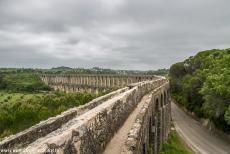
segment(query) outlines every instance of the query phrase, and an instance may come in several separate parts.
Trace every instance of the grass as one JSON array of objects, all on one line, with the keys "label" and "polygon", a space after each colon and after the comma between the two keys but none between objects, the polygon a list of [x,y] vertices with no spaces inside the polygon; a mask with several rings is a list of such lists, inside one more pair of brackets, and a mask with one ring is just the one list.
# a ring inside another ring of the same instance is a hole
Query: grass
[{"label": "grass", "polygon": [[31,99],[36,100],[44,95],[44,93],[26,93],[16,92],[12,92],[0,91],[0,103],[2,103],[6,101],[7,99],[7,102],[11,103],[16,101],[27,100]]},{"label": "grass", "polygon": [[161,152],[158,153],[161,154],[194,154],[191,149],[188,148],[180,137],[175,130],[173,131],[172,131],[167,142],[165,144],[164,142],[163,148]]}]

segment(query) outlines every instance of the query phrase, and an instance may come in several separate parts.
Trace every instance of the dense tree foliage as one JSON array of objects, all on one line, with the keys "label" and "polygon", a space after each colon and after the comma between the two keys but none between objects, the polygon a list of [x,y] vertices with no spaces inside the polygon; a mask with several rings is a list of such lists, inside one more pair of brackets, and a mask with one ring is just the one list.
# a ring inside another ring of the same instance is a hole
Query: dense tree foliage
[{"label": "dense tree foliage", "polygon": [[3,75],[1,73],[0,75],[0,89],[2,89],[6,87],[6,84],[3,79]]},{"label": "dense tree foliage", "polygon": [[92,69],[78,68],[71,68],[62,66],[62,67],[53,68],[49,70],[46,70],[45,73],[52,73],[57,74],[55,73],[61,74],[59,73],[66,74],[111,74],[128,75],[162,75],[164,76],[168,74],[169,70],[167,69],[150,70],[148,71],[130,70],[119,70],[107,69],[96,67],[90,68]]},{"label": "dense tree foliage", "polygon": [[0,92],[0,138],[10,135],[23,130],[39,122],[39,121],[47,119],[49,117],[57,115],[66,110],[70,108],[85,104],[86,103],[98,96],[98,95],[86,93],[67,93],[56,91],[57,92],[41,93],[18,93]]},{"label": "dense tree foliage", "polygon": [[50,88],[43,83],[40,79],[38,75],[34,73],[17,72],[15,73],[2,73],[2,75],[0,75],[0,89],[6,90],[17,91],[25,91],[30,92],[39,91],[43,90],[44,91],[50,90]]},{"label": "dense tree foliage", "polygon": [[211,119],[217,126],[225,131],[230,131],[230,49],[220,50],[215,49],[211,50],[205,51],[199,53],[195,56],[189,58],[182,62],[177,63],[171,66],[169,74],[170,78],[171,90],[173,95],[178,102],[182,104],[191,111],[196,113],[199,117],[203,117]]},{"label": "dense tree foliage", "polygon": [[169,69],[159,69],[155,71],[147,71],[147,73],[145,74],[150,75],[157,75],[164,76],[168,75],[169,71]]},{"label": "dense tree foliage", "polygon": [[24,92],[29,92],[48,91],[52,89],[50,88],[42,82],[39,76],[40,73],[41,75],[41,71],[37,69],[26,69],[8,68],[0,68],[0,90],[19,92],[19,91]]},{"label": "dense tree foliage", "polygon": [[91,69],[81,68],[73,68],[61,66],[62,67],[57,67],[49,69],[36,69],[12,68],[0,68],[0,73],[6,74],[13,73],[24,73],[43,74],[108,74],[127,75],[164,75],[162,76],[167,75],[169,70],[167,69],[151,70],[147,71],[131,70],[120,70],[106,69],[97,67],[89,68]]}]

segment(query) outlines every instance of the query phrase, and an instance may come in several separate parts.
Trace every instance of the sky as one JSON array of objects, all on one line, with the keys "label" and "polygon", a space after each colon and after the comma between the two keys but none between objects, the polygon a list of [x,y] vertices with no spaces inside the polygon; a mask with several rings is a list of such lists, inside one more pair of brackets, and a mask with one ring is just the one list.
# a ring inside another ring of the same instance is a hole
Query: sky
[{"label": "sky", "polygon": [[230,0],[35,0],[0,0],[0,67],[21,67],[48,68],[60,66],[79,67],[91,68],[95,66],[99,67],[117,69],[148,70],[152,70],[162,68],[169,68],[171,64],[185,59],[203,50],[218,48],[222,49],[226,48],[230,48]]}]

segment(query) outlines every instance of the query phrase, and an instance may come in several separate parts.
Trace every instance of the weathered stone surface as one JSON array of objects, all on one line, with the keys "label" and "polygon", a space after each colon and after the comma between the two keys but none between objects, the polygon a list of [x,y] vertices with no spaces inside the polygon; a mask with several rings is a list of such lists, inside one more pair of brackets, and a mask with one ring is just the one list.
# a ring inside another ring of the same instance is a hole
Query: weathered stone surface
[{"label": "weathered stone surface", "polygon": [[130,88],[123,88],[113,92],[95,99],[88,103],[84,105],[78,107],[72,108],[55,117],[52,117],[44,121],[42,121],[38,124],[15,135],[13,135],[0,142],[0,149],[11,148],[21,148],[41,137],[42,137],[55,130],[59,128],[64,124],[75,117],[80,115],[94,108],[105,101],[129,89]]},{"label": "weathered stone surface", "polygon": [[[97,99],[81,107],[71,109],[56,117],[47,120],[27,130],[5,140],[0,143],[0,148],[8,148],[23,147],[28,153],[68,153],[95,154],[103,153],[106,145],[122,125],[130,114],[136,107],[144,95],[151,92],[149,99],[144,104],[136,118],[135,122],[123,147],[123,153],[156,153],[161,147],[163,140],[167,138],[170,129],[170,118],[169,87],[168,80],[162,77],[152,77],[152,80],[144,81],[131,84],[124,88]],[[63,78],[49,77],[44,80],[42,80],[48,84],[62,82],[61,84],[76,84],[75,81],[83,83],[95,83],[100,82],[102,85],[104,80],[108,86],[119,85],[123,86],[128,83],[132,83],[132,80],[128,78],[120,77],[118,82],[109,83],[109,78],[114,80],[115,76],[104,76],[101,78],[97,76],[91,76],[93,81],[87,80],[88,76],[84,77],[80,76],[76,77],[65,77]],[[137,78],[138,81],[143,79]],[[130,82],[125,83],[125,80]],[[151,151],[148,151],[149,147]]]},{"label": "weathered stone surface", "polygon": [[[75,118],[64,125],[59,129],[42,138],[31,144],[27,148],[30,150],[37,150],[45,152],[46,151],[53,147],[58,150],[63,152],[68,149],[71,149],[73,153],[94,154],[103,152],[105,146],[108,142],[113,136],[115,132],[119,129],[125,120],[128,116],[133,110],[144,94],[162,85],[165,81],[164,79],[160,79],[155,81],[149,81],[140,83],[129,90],[123,93],[108,100],[89,111],[85,113],[80,116]],[[142,112],[146,114],[147,106]],[[141,128],[146,126],[141,123]],[[72,133],[77,131],[78,133]],[[73,134],[78,134],[74,136]]]},{"label": "weathered stone surface", "polygon": [[157,153],[161,148],[164,139],[165,140],[166,140],[169,134],[170,130],[170,123],[171,119],[170,108],[170,101],[169,90],[168,92],[169,87],[168,82],[164,83],[164,84],[152,91],[152,93],[150,97],[143,106],[136,118],[136,120],[131,129],[125,144],[122,149],[122,154],[127,154],[127,153],[131,154],[150,153]]}]

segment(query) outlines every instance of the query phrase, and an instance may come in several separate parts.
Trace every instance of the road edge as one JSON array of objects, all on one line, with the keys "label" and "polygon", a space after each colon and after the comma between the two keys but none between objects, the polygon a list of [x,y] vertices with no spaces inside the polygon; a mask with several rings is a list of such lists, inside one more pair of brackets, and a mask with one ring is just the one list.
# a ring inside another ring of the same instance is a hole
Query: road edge
[{"label": "road edge", "polygon": [[212,126],[214,127],[210,127],[203,122],[203,120],[207,120],[209,119],[199,118],[195,115],[194,115],[184,107],[173,99],[172,100],[171,102],[175,104],[175,105],[186,113],[186,115],[187,115],[200,124],[200,126],[201,126],[208,131],[211,132],[220,137],[224,140],[228,142],[230,142],[230,133],[226,133],[219,129],[214,125]]},{"label": "road edge", "polygon": [[195,154],[203,154],[197,149],[200,149],[196,147],[190,143],[189,139],[185,136],[184,136],[179,127],[178,127],[176,122],[172,119],[173,124],[176,131],[180,137],[187,147],[191,149],[194,153]]}]

